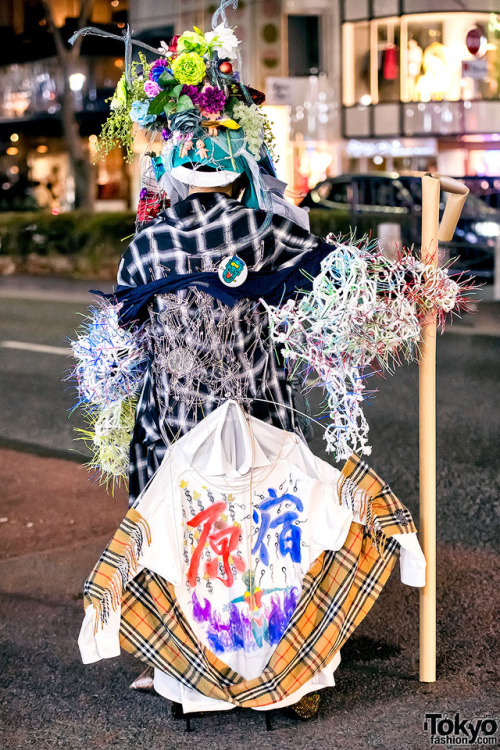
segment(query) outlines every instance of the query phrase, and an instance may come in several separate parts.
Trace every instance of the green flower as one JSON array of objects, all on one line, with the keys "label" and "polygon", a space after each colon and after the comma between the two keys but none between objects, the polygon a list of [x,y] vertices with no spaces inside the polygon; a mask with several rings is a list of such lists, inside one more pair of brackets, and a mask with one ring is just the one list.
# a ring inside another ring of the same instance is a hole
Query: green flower
[{"label": "green flower", "polygon": [[123,73],[118,83],[112,99],[110,108],[114,111],[122,107],[126,107],[128,95],[126,81]]},{"label": "green flower", "polygon": [[198,54],[194,52],[185,52],[178,56],[171,66],[172,71],[177,81],[182,84],[191,85],[196,85],[202,81],[206,73],[205,63],[202,57]]},{"label": "green flower", "polygon": [[185,31],[179,38],[177,44],[177,52],[194,52],[200,55],[205,54],[208,50],[208,45],[206,39],[199,29],[195,29],[194,31]]}]

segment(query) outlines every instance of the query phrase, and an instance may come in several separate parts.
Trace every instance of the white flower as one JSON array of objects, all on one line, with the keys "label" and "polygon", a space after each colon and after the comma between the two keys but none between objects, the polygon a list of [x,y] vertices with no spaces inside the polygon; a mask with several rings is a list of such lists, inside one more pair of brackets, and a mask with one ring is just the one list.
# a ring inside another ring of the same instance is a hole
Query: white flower
[{"label": "white flower", "polygon": [[172,56],[172,52],[170,51],[169,50],[169,46],[165,41],[161,41],[158,50],[163,57],[168,57]]},{"label": "white flower", "polygon": [[205,38],[208,44],[218,49],[219,58],[235,58],[237,53],[237,48],[240,42],[235,35],[232,29],[221,23],[212,31],[206,33]]}]

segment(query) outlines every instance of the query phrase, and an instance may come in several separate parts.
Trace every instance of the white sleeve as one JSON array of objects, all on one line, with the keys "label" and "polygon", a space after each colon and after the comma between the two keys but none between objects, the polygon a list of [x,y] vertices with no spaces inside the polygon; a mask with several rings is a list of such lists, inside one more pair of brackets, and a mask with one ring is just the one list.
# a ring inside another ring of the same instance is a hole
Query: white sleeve
[{"label": "white sleeve", "polygon": [[119,628],[120,630],[121,610],[119,607],[110,611],[107,623],[103,625],[100,622],[95,630],[95,619],[96,613],[94,608],[91,604],[86,610],[78,640],[82,660],[84,664],[92,663],[104,658],[112,658],[120,655]]},{"label": "white sleeve", "polygon": [[311,539],[311,554],[313,559],[326,550],[336,551],[342,548],[348,534],[353,518],[351,509],[339,504],[338,497],[334,486],[327,486],[317,482],[312,485],[312,495],[309,513],[309,519]]},{"label": "white sleeve", "polygon": [[165,456],[159,468],[144,491],[136,507],[139,513],[143,512],[151,531],[151,545],[145,544],[142,549],[140,560],[141,566],[158,574],[174,585],[180,585],[182,581],[183,565],[182,550],[179,535],[183,528],[183,521],[176,495],[179,482],[176,470],[174,474],[172,463],[180,463],[171,450]]},{"label": "white sleeve", "polygon": [[407,585],[415,587],[421,587],[425,586],[425,577],[426,561],[415,532],[409,533],[393,534],[392,536],[400,545],[400,570],[401,582]]}]

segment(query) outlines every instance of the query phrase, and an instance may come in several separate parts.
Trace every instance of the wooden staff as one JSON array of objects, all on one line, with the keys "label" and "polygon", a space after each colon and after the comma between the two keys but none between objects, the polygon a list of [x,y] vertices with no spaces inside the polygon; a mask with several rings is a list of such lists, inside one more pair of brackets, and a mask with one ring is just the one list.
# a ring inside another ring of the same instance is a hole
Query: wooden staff
[{"label": "wooden staff", "polygon": [[[423,323],[419,362],[419,462],[420,484],[420,535],[424,554],[427,562],[425,587],[420,589],[420,682],[432,682],[436,681],[436,394],[436,313],[427,315]],[[469,190],[461,183],[453,179],[430,173],[422,176],[422,237],[421,260],[437,268],[438,258],[438,241],[451,241]],[[441,188],[449,194],[442,220],[439,226],[439,208]]]}]

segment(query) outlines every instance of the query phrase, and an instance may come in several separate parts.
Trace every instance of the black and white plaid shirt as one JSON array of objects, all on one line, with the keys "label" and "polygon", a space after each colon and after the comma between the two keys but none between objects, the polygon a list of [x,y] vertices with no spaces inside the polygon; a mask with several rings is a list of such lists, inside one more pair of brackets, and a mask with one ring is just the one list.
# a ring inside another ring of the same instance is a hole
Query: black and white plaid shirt
[{"label": "black and white plaid shirt", "polygon": [[[197,422],[230,397],[240,400],[245,392],[245,408],[257,417],[282,428],[300,430],[293,416],[293,385],[287,378],[267,335],[267,317],[262,309],[253,302],[243,300],[235,307],[229,322],[230,338],[226,340],[226,362],[229,342],[233,364],[227,362],[227,370],[234,373],[224,389],[198,383],[194,394],[192,379],[173,376],[168,367],[168,353],[161,341],[171,340],[172,310],[176,308],[185,331],[184,343],[177,350],[185,360],[200,353],[200,341],[189,351],[192,330],[200,331],[198,320],[201,308],[212,310],[214,332],[224,318],[227,338],[228,319],[223,305],[208,294],[187,290],[167,295],[156,295],[150,310],[150,362],[137,409],[130,454],[130,503],[134,502],[160,464],[168,444],[191,429]],[[267,218],[265,212],[249,209],[222,193],[197,193],[163,212],[158,219],[139,233],[123,255],[118,274],[118,285],[138,286],[163,277],[173,270],[178,274],[216,270],[223,258],[236,252],[250,270],[271,272],[297,263],[302,255],[316,247],[320,240],[289,220],[275,215],[270,225],[258,236],[257,231]],[[215,366],[206,379],[214,378]]]}]

